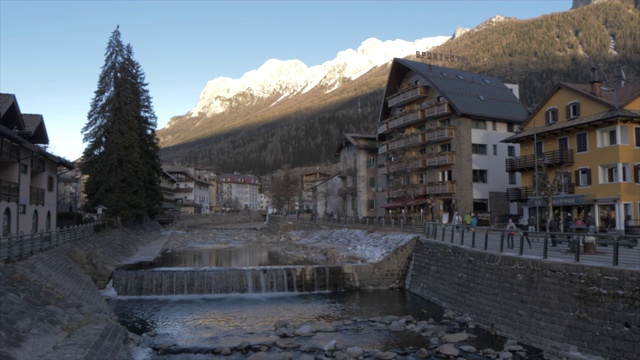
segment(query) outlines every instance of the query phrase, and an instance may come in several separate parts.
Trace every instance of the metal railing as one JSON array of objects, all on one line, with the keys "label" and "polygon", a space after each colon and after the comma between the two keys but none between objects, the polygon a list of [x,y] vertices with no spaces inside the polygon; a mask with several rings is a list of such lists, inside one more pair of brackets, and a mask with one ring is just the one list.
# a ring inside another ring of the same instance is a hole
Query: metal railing
[{"label": "metal railing", "polygon": [[605,266],[616,266],[640,270],[640,236],[614,233],[557,233],[517,231],[513,236],[513,247],[509,247],[509,235],[504,229],[487,227],[472,228],[465,225],[453,225],[421,221],[405,221],[401,219],[340,217],[311,217],[307,215],[299,218],[289,217],[276,221],[291,221],[297,225],[338,227],[384,231],[395,231],[419,234],[429,240],[438,241],[495,253],[502,253],[518,256],[568,262],[578,262],[583,264]]},{"label": "metal railing", "polygon": [[71,241],[87,237],[95,234],[97,226],[104,226],[100,223],[88,223],[86,224],[62,228],[52,231],[0,238],[0,261],[13,261],[25,258],[52,248],[62,245]]}]

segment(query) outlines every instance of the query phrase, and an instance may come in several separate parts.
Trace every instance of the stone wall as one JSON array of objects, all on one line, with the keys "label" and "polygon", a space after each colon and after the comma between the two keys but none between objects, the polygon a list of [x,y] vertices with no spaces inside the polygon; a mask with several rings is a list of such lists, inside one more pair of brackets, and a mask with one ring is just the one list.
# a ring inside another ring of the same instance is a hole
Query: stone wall
[{"label": "stone wall", "polygon": [[265,216],[258,212],[252,212],[247,214],[228,213],[194,214],[180,214],[179,218],[175,220],[173,225],[174,227],[185,228],[196,226],[224,224],[233,224],[257,222],[265,222]]},{"label": "stone wall", "polygon": [[0,359],[130,359],[130,351],[136,337],[120,324],[98,289],[106,283],[113,268],[120,262],[135,254],[139,247],[159,238],[162,228],[155,222],[135,229],[106,230],[88,238],[78,240],[13,263],[0,263]]},{"label": "stone wall", "polygon": [[409,275],[411,280],[408,286],[409,290],[446,308],[467,313],[483,327],[508,337],[513,337],[520,342],[543,349],[549,355],[571,359],[636,359],[640,353],[640,272],[612,267],[600,267],[569,263],[564,263],[487,253],[427,240],[420,240],[416,245]]}]

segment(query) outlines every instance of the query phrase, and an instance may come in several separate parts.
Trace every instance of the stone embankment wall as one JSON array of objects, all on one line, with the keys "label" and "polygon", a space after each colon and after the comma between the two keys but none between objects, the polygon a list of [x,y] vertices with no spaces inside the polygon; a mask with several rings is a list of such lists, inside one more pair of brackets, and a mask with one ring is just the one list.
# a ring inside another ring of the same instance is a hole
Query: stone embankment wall
[{"label": "stone embankment wall", "polygon": [[501,335],[515,338],[520,342],[540,348],[550,355],[570,359],[638,359],[640,351],[640,272],[612,267],[600,267],[571,263],[563,263],[486,253],[429,240],[420,240],[416,245],[410,272],[409,290],[446,308],[467,313],[484,327]]},{"label": "stone embankment wall", "polygon": [[129,229],[109,230],[98,233],[89,238],[81,239],[16,262],[0,265],[0,359],[130,359],[130,348],[134,343],[134,336],[119,324],[115,316],[98,289],[106,284],[114,267],[136,253],[140,247],[161,237],[162,227],[155,222],[133,230]]},{"label": "stone embankment wall", "polygon": [[203,214],[182,214],[173,222],[173,227],[182,228],[197,226],[231,224],[236,224],[258,222],[264,222],[266,217],[257,212],[254,212],[246,214],[229,213]]}]

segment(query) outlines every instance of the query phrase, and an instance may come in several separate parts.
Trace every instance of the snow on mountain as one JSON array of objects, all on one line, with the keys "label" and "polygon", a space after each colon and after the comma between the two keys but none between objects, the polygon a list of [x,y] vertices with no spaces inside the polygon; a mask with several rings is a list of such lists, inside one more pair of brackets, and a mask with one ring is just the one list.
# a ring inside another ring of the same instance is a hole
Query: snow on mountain
[{"label": "snow on mountain", "polygon": [[258,98],[264,98],[280,94],[278,101],[292,95],[306,92],[318,86],[322,86],[330,91],[334,90],[341,85],[341,79],[355,79],[375,67],[388,63],[395,57],[405,57],[418,51],[426,51],[449,40],[450,35],[419,39],[413,42],[401,40],[386,41],[370,38],[364,41],[357,50],[349,49],[339,52],[336,58],[319,65],[309,67],[299,60],[284,60],[271,59],[267,61],[258,69],[247,72],[239,79],[233,79],[225,77],[218,77],[208,82],[201,94],[197,105],[187,114],[192,116],[205,115],[209,116],[226,111],[229,107],[230,99],[241,93],[246,93]]}]

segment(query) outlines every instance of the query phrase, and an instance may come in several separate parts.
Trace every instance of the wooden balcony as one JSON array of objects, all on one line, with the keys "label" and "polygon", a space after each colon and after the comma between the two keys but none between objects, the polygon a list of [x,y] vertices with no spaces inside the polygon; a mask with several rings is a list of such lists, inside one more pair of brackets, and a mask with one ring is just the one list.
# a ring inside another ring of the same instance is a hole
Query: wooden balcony
[{"label": "wooden balcony", "polygon": [[455,163],[455,153],[450,152],[435,155],[421,156],[409,159],[405,162],[390,163],[383,170],[379,170],[379,174],[382,175],[399,172],[419,170],[427,168],[451,165]]},{"label": "wooden balcony", "polygon": [[10,181],[0,180],[0,200],[8,202],[17,203],[18,201],[19,188],[19,184]]},{"label": "wooden balcony", "polygon": [[398,198],[410,195],[414,197],[419,197],[427,195],[442,195],[451,194],[456,192],[456,183],[452,181],[448,182],[439,182],[423,184],[413,184],[408,187],[392,188],[387,190],[387,198]]},{"label": "wooden balcony", "polygon": [[425,138],[424,133],[418,133],[412,135],[406,136],[396,140],[394,140],[388,143],[388,151],[408,147],[416,146],[425,142]]},{"label": "wooden balcony", "polygon": [[421,167],[427,168],[444,166],[451,165],[455,164],[456,157],[454,152],[447,152],[446,153],[442,153],[426,157],[422,161]]},{"label": "wooden balcony", "polygon": [[18,160],[20,157],[20,146],[17,144],[5,138],[0,137],[0,158],[7,160]]},{"label": "wooden balcony", "polygon": [[537,156],[537,160],[533,154],[519,157],[514,157],[506,159],[506,172],[518,172],[535,169],[536,159],[539,167],[543,165],[550,167],[556,167],[568,165],[572,165],[574,163],[573,156],[573,149],[569,149],[561,151],[559,150],[549,151]]},{"label": "wooden balcony", "polygon": [[46,168],[46,165],[45,160],[42,156],[38,155],[33,155],[31,159],[31,169],[32,173],[35,172],[44,172]]},{"label": "wooden balcony", "polygon": [[[520,202],[525,201],[532,197],[539,196],[543,196],[545,193],[543,187],[539,187],[536,194],[535,186],[526,186],[528,187],[511,188],[507,188],[507,197],[510,202]],[[565,184],[561,184],[559,188],[553,191],[554,195],[575,194],[575,183],[567,183]]]},{"label": "wooden balcony", "polygon": [[394,95],[387,98],[388,103],[388,107],[401,106],[408,103],[419,99],[427,95],[427,89],[424,85],[419,85],[404,91],[400,92]]},{"label": "wooden balcony", "polygon": [[448,102],[442,102],[431,106],[429,106],[424,109],[425,113],[425,117],[435,117],[451,113],[451,109]]},{"label": "wooden balcony", "polygon": [[424,140],[427,142],[438,142],[455,138],[455,127],[439,127],[434,130],[429,130],[425,132],[426,139]]},{"label": "wooden balcony", "polygon": [[44,206],[45,190],[40,188],[32,187],[30,187],[30,204],[33,205],[37,205]]}]

